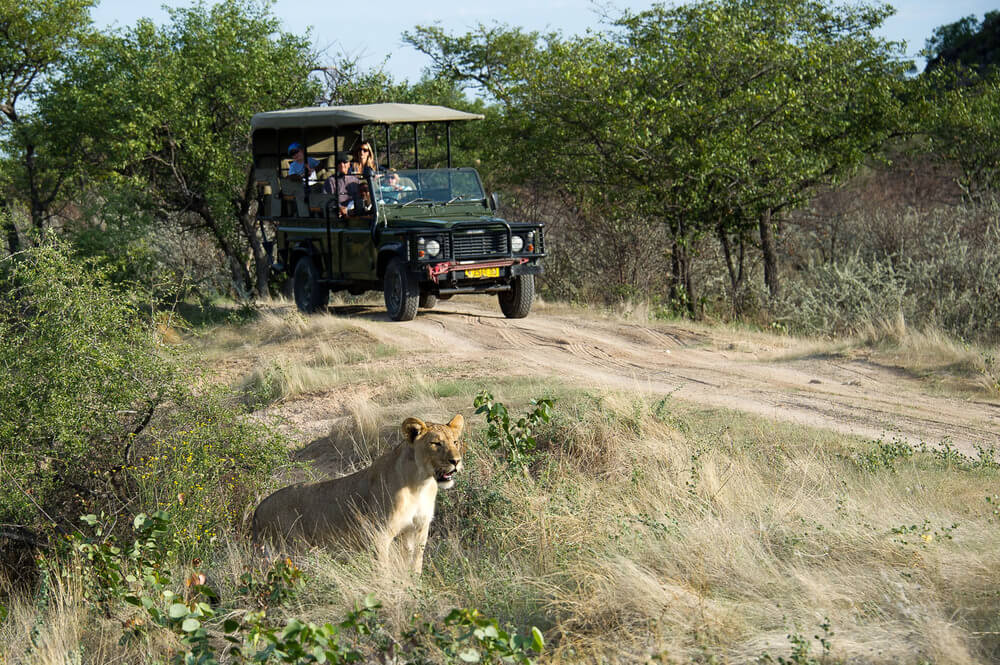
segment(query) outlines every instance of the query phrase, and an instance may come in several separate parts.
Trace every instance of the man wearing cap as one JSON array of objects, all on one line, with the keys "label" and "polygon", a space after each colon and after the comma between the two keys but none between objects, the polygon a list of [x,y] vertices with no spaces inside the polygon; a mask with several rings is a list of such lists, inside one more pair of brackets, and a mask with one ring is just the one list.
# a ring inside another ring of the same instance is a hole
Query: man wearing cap
[{"label": "man wearing cap", "polygon": [[337,195],[337,200],[341,216],[346,216],[356,209],[360,210],[363,205],[361,182],[356,175],[349,174],[351,159],[350,152],[338,152],[336,156],[336,174],[327,178],[324,187],[325,192]]},{"label": "man wearing cap", "polygon": [[319,164],[318,160],[310,157],[307,164],[305,160],[304,150],[300,143],[294,142],[288,146],[288,154],[294,160],[289,164],[288,175],[290,179],[301,180],[304,175],[308,174],[308,183],[313,184],[317,181],[316,170]]}]

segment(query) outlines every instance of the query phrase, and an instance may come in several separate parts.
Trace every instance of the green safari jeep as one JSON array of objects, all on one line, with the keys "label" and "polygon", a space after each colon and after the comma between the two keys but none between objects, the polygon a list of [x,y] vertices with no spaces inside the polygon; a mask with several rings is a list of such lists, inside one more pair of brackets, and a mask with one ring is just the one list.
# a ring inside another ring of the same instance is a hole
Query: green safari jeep
[{"label": "green safari jeep", "polygon": [[[487,196],[477,172],[471,168],[451,168],[451,124],[483,117],[435,105],[381,104],[300,108],[261,113],[252,117],[252,135],[258,202],[258,219],[272,260],[271,277],[285,283],[290,276],[297,308],[308,313],[326,306],[331,290],[355,294],[381,289],[389,316],[396,321],[413,320],[419,308],[432,308],[437,302],[462,293],[496,293],[504,316],[515,318],[527,317],[534,299],[534,276],[541,273],[545,252],[543,223],[511,222],[496,216],[497,196]],[[419,168],[418,128],[428,123],[443,123],[447,139],[447,168]],[[390,126],[412,125],[412,168],[394,170],[391,164]],[[355,175],[344,175],[336,160],[365,142],[372,147],[376,164]],[[288,148],[300,148],[314,175],[305,178],[293,165]],[[344,199],[347,188],[352,192],[347,207]],[[385,159],[378,164],[379,147]]]}]

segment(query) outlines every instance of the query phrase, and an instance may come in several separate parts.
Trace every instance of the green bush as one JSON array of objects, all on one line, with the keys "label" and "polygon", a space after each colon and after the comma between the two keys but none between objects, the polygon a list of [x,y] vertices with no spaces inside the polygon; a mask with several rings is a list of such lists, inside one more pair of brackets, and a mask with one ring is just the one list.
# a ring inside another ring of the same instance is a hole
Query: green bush
[{"label": "green bush", "polygon": [[894,316],[903,309],[906,292],[904,277],[898,273],[891,263],[867,260],[857,252],[836,263],[809,265],[801,279],[790,282],[783,300],[778,306],[778,319],[792,331],[815,335],[854,333],[867,323]]},{"label": "green bush", "polygon": [[140,506],[147,510],[169,510],[173,517],[172,527],[180,546],[192,552],[204,552],[224,533],[240,529],[246,513],[257,500],[274,467],[288,459],[285,439],[274,430],[259,422],[248,418],[236,401],[219,389],[197,394],[179,394],[168,412],[156,418],[146,434],[136,445],[136,454],[128,469],[135,482]]},{"label": "green bush", "polygon": [[181,366],[181,357],[160,342],[151,319],[133,305],[128,293],[108,284],[106,270],[75,259],[66,246],[52,242],[0,261],[0,518],[0,524],[17,529],[23,540],[43,545],[51,530],[76,531],[76,514],[119,514],[124,509],[153,511],[169,508],[175,516],[170,528],[181,547],[201,551],[212,544],[217,533],[238,527],[276,464],[287,460],[285,440],[270,427],[252,419],[230,395],[209,387]]},{"label": "green bush", "polygon": [[[279,624],[270,610],[294,595],[294,588],[302,584],[302,573],[288,560],[276,560],[262,582],[244,574],[235,598],[221,597],[197,571],[180,586],[169,572],[179,562],[176,529],[171,528],[171,515],[163,510],[150,515],[138,514],[133,521],[134,535],[130,544],[122,545],[102,528],[98,516],[84,515],[85,530],[66,539],[52,558],[42,560],[43,581],[56,577],[79,580],[92,610],[109,617],[130,614],[132,619],[122,622],[122,642],[151,639],[155,634],[172,633],[181,649],[172,649],[170,663],[218,664],[221,647],[225,648],[225,663],[342,663],[391,660],[416,665],[439,663],[503,663],[531,665],[544,648],[543,634],[533,626],[526,635],[507,629],[475,609],[459,608],[451,610],[439,623],[412,616],[409,627],[398,640],[378,619],[379,603],[370,595],[338,624],[325,623],[321,626],[292,617]],[[249,600],[255,607],[243,606]]]},{"label": "green bush", "polygon": [[151,325],[137,314],[125,294],[106,285],[103,272],[71,259],[65,246],[51,242],[0,261],[0,466],[4,477],[0,485],[0,522],[32,528],[55,524],[71,528],[77,514],[93,511],[90,504],[116,492],[128,457],[133,433],[142,429],[161,400],[175,386],[178,376],[167,350],[162,347]]},{"label": "green bush", "polygon": [[876,214],[854,218],[844,225],[842,245],[852,248],[851,253],[815,261],[788,278],[782,300],[775,305],[775,316],[793,332],[828,335],[857,332],[871,322],[878,323],[901,314],[908,326],[919,328],[938,327],[964,340],[991,343],[1000,340],[1000,227],[998,203],[978,206],[945,208],[932,211]]}]

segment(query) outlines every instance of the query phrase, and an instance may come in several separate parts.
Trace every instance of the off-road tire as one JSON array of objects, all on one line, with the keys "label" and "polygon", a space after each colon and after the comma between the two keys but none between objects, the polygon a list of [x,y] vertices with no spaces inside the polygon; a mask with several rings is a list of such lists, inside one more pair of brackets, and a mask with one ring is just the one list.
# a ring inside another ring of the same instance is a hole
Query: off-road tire
[{"label": "off-road tire", "polygon": [[420,297],[418,283],[407,273],[405,261],[396,256],[389,263],[385,272],[383,289],[386,308],[390,318],[396,321],[409,321],[416,317]]},{"label": "off-road tire", "polygon": [[327,305],[329,294],[328,288],[319,284],[319,271],[312,258],[305,256],[298,260],[294,271],[293,288],[295,302],[298,309],[305,313],[313,313]]},{"label": "off-road tire", "polygon": [[498,299],[501,310],[507,318],[525,318],[530,311],[534,298],[534,275],[522,275],[511,278],[511,290],[498,293]]},{"label": "off-road tire", "polygon": [[424,309],[432,309],[436,306],[438,299],[437,295],[430,293],[421,293],[419,297],[419,308]]}]

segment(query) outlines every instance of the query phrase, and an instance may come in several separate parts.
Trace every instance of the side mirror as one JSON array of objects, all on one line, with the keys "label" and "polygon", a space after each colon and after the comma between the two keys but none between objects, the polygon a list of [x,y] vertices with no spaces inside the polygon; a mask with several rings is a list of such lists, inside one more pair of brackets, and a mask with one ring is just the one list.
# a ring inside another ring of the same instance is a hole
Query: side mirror
[{"label": "side mirror", "polygon": [[493,212],[495,212],[499,209],[500,205],[500,195],[496,192],[492,192],[490,195],[490,207]]}]

